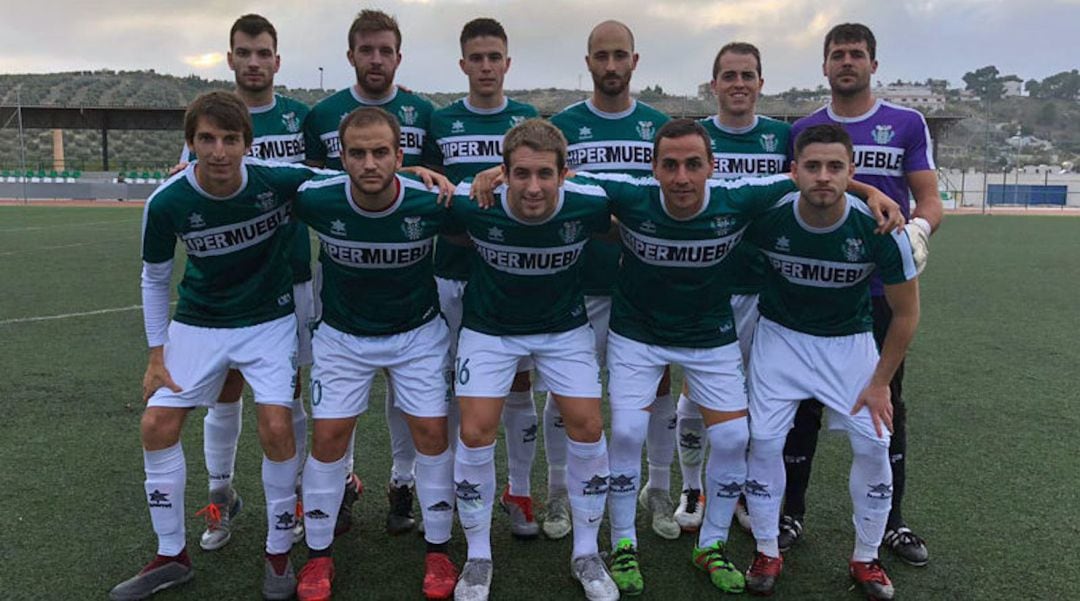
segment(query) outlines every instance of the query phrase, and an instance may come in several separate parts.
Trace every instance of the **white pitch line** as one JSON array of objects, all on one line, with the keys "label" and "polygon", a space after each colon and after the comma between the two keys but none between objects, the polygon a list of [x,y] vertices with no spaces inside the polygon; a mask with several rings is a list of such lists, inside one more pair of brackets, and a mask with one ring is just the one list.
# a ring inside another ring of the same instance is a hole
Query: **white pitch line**
[{"label": "white pitch line", "polygon": [[27,231],[32,231],[61,228],[66,227],[78,227],[109,224],[124,224],[139,223],[141,220],[132,220],[115,220],[92,222],[81,222],[60,224],[45,226],[30,226],[0,229],[0,233],[20,232]]},{"label": "white pitch line", "polygon": [[51,250],[86,246],[116,242],[121,242],[126,239],[111,239],[109,240],[99,240],[91,242],[74,243],[70,244],[47,246],[30,249],[12,251],[0,252],[0,256],[8,256],[20,254],[35,253],[45,250]]},{"label": "white pitch line", "polygon": [[0,325],[46,321],[88,316],[137,310],[142,308],[142,304],[130,306],[102,309],[91,311],[61,314],[55,315],[27,317],[0,320]]}]

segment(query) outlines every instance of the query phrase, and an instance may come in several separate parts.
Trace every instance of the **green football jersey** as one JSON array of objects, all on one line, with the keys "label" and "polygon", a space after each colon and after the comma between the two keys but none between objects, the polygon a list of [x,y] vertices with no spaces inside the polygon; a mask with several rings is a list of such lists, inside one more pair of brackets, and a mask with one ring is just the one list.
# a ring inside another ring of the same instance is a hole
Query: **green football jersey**
[{"label": "green football jersey", "polygon": [[[253,141],[248,155],[258,159],[291,163],[302,163],[305,159],[304,137],[301,126],[310,109],[303,102],[275,93],[271,105],[249,108],[253,129]],[[311,281],[311,250],[309,233],[302,224],[291,223],[287,226],[290,238],[295,240],[288,253],[295,283]],[[196,160],[194,152],[185,144],[180,162],[191,162]]]},{"label": "green football jersey", "polygon": [[610,326],[612,331],[645,344],[698,348],[716,347],[735,342],[736,334],[724,267],[739,243],[752,218],[765,212],[786,194],[797,188],[788,176],[732,180],[708,179],[702,209],[689,219],[677,219],[667,212],[659,183],[654,178],[634,178],[618,175],[583,175],[581,179],[602,186],[611,200],[611,211],[618,219],[623,252],[614,292]]},{"label": "green football jersey", "polygon": [[[790,170],[790,160],[786,152],[790,146],[790,124],[763,116],[756,115],[752,124],[746,128],[730,128],[721,124],[715,115],[700,121],[710,135],[714,160],[714,177],[723,178],[758,177],[786,173]],[[730,260],[725,263],[726,278],[730,284],[730,294],[758,294],[763,284],[766,268],[764,256],[750,243],[745,240],[739,244]]]},{"label": "green football jersey", "polygon": [[338,129],[343,118],[355,109],[362,106],[373,106],[383,109],[398,119],[401,129],[400,144],[404,154],[403,165],[410,166],[432,164],[430,157],[424,155],[425,141],[434,107],[430,101],[414,93],[406,92],[395,86],[388,98],[375,102],[360,98],[353,85],[322,100],[313,107],[303,125],[307,159],[322,162],[326,168],[342,170]]},{"label": "green football jersey", "polygon": [[349,175],[343,174],[311,180],[301,186],[295,207],[296,216],[314,230],[320,242],[322,320],[338,330],[356,335],[371,336],[401,333],[418,327],[440,315],[432,264],[432,252],[434,237],[446,222],[449,210],[437,204],[437,192],[432,192],[410,174],[399,174],[397,180],[398,194],[393,204],[382,211],[372,212],[360,208],[353,199]]},{"label": "green football jersey", "polygon": [[786,196],[764,215],[756,219],[746,235],[766,256],[769,266],[759,304],[761,315],[791,329],[817,336],[843,336],[872,330],[870,290],[870,276],[877,270],[886,285],[902,283],[917,277],[909,239],[904,231],[881,235],[873,233],[877,225],[866,203],[847,194],[845,214],[836,224],[827,228],[812,228],[802,220],[797,210],[799,193],[795,192]]},{"label": "green football jersey", "polygon": [[[655,132],[670,118],[644,102],[634,101],[628,110],[618,113],[606,113],[596,108],[589,99],[569,106],[551,118],[551,122],[562,131],[568,142],[567,165],[574,170],[605,173],[619,173],[637,176],[646,176],[652,173],[652,149]],[[618,244],[595,240],[588,243],[583,264],[583,275],[585,294],[591,296],[610,296],[615,283],[619,253]]]},{"label": "green football jersey", "polygon": [[[484,170],[502,164],[502,144],[505,133],[516,124],[538,115],[537,109],[529,105],[506,98],[502,106],[492,109],[480,109],[470,105],[467,98],[463,98],[446,107],[435,111],[432,116],[428,139],[431,145],[433,164],[442,166],[448,178],[455,184]],[[470,249],[448,243],[441,239],[437,243],[435,258],[435,273],[438,277],[456,280],[468,280],[471,260]]]},{"label": "green football jersey", "polygon": [[177,238],[183,243],[187,254],[186,268],[178,288],[179,298],[174,318],[178,322],[204,327],[225,328],[250,326],[278,318],[293,312],[292,277],[287,258],[287,251],[291,241],[285,226],[290,222],[291,202],[301,184],[316,175],[317,171],[300,165],[267,162],[245,157],[242,168],[243,180],[240,189],[228,198],[214,197],[203,191],[195,178],[195,162],[163,184],[147,200],[144,211],[142,238],[142,258],[147,263],[161,263],[173,259]]},{"label": "green football jersey", "polygon": [[463,327],[493,335],[520,335],[563,332],[587,324],[580,273],[581,257],[586,242],[591,234],[608,230],[610,226],[607,198],[601,188],[567,180],[560,192],[559,203],[554,213],[542,223],[522,222],[512,215],[507,202],[505,185],[495,190],[497,205],[484,210],[468,197],[472,180],[466,179],[455,191],[451,213],[456,230],[466,232],[472,240],[476,255],[463,302]]}]

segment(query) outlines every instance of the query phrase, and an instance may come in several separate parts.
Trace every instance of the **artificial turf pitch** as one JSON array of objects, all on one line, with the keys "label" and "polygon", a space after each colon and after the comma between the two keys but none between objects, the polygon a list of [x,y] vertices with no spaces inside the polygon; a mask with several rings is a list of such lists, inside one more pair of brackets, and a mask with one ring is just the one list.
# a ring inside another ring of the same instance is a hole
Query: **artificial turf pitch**
[{"label": "artificial turf pitch", "polygon": [[[1080,455],[1079,328],[1080,270],[1080,218],[1065,217],[954,216],[933,239],[930,265],[922,280],[922,322],[908,359],[905,393],[909,409],[909,474],[905,517],[928,542],[932,560],[927,568],[912,568],[882,552],[899,599],[1080,599],[1080,477],[1075,462]],[[144,498],[138,428],[145,349],[139,305],[139,234],[141,211],[137,208],[0,207],[0,477],[0,599],[101,599],[111,586],[135,573],[156,550]],[[369,489],[355,511],[353,531],[335,543],[335,597],[342,599],[420,599],[424,545],[417,534],[389,537],[383,529],[390,458],[381,402],[373,410],[359,419],[356,468]],[[203,552],[196,543],[203,524],[193,514],[205,501],[205,470],[202,460],[202,409],[191,413],[183,439],[188,465],[186,514],[189,546],[197,576],[189,585],[157,595],[161,599],[255,599],[259,595],[265,522],[254,416],[248,400],[235,481],[246,502],[230,545],[214,553]],[[788,554],[775,599],[859,599],[845,572],[853,538],[846,480],[850,454],[844,436],[823,435],[809,495],[805,538]],[[495,509],[493,599],[583,599],[568,573],[570,541],[512,541],[505,518]],[[639,543],[646,588],[643,599],[701,599],[722,597],[689,563],[693,537],[667,542],[650,532],[646,516],[639,514]],[[734,528],[729,555],[744,569],[754,548],[749,536]],[[541,444],[532,479],[534,497],[543,500],[546,476]],[[450,554],[460,564],[465,558],[464,539],[456,526]],[[116,311],[48,319],[37,318],[112,309]],[[504,481],[505,457],[500,442],[499,479]],[[305,557],[302,547],[292,553],[298,569]],[[673,470],[673,491],[680,487],[677,466]]]}]

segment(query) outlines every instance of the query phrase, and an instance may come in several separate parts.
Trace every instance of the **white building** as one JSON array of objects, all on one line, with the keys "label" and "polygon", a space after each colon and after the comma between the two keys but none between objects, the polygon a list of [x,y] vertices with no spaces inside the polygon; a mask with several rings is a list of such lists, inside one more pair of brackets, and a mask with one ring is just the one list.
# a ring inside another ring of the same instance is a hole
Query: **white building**
[{"label": "white building", "polygon": [[879,86],[874,89],[875,96],[884,100],[909,107],[927,111],[931,111],[944,108],[947,100],[943,94],[937,93],[927,86],[902,84],[891,84],[886,86]]}]

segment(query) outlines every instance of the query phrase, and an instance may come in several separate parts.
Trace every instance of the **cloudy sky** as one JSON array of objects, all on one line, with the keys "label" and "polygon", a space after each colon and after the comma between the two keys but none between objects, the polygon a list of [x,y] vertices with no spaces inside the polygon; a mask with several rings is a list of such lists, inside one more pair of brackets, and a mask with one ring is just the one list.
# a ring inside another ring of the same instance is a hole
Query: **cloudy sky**
[{"label": "cloudy sky", "polygon": [[209,0],[106,0],[102,2],[43,0],[28,3],[2,0],[4,18],[0,23],[0,74],[91,69],[153,69],[165,73],[232,79],[224,62],[228,29],[237,15],[258,11],[278,27],[282,67],[277,81],[289,86],[319,87],[319,67],[323,67],[326,88],[342,88],[355,81],[345,57],[347,28],[356,11],[365,6],[381,8],[397,17],[403,29],[403,63],[397,81],[420,91],[464,91],[466,82],[457,67],[459,27],[476,15],[500,19],[508,31],[513,65],[506,84],[511,88],[548,87],[572,88],[591,85],[583,64],[586,36],[593,25],[606,18],[622,19],[634,30],[641,59],[633,81],[635,89],[659,83],[668,92],[693,93],[699,83],[709,80],[712,55],[724,43],[735,40],[754,42],[762,50],[767,93],[821,84],[821,42],[827,29],[838,22],[857,21],[869,25],[878,37],[879,80],[943,78],[959,86],[964,72],[989,64],[1029,80],[1080,67],[1080,0],[651,0],[396,0],[376,4],[315,0],[310,2]]}]

